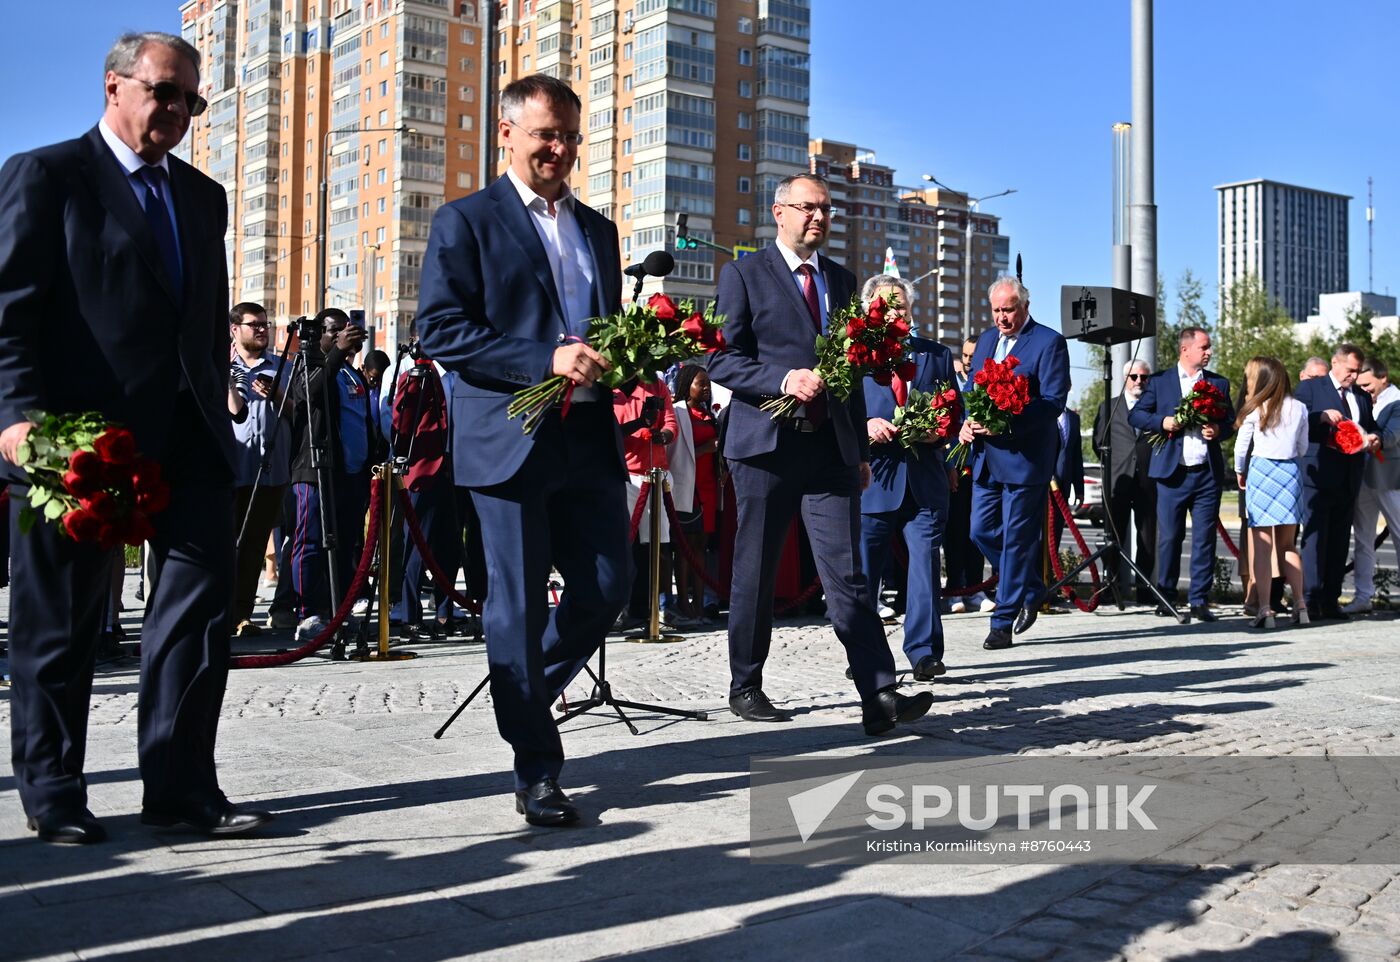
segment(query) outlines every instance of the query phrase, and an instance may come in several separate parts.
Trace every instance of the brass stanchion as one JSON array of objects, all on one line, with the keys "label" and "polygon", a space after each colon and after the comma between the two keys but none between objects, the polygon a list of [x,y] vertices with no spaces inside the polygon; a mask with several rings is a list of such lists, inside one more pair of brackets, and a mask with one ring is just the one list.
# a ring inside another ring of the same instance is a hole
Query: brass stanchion
[{"label": "brass stanchion", "polygon": [[661,532],[661,517],[664,510],[663,494],[668,484],[664,473],[659,467],[653,467],[647,472],[650,486],[649,503],[649,532],[650,536],[649,571],[650,600],[648,625],[645,633],[638,632],[626,635],[627,640],[653,643],[683,641],[682,635],[661,632],[660,612]]},{"label": "brass stanchion", "polygon": [[379,565],[377,590],[378,600],[377,624],[378,628],[378,646],[366,656],[356,656],[351,660],[366,661],[387,661],[408,660],[418,657],[416,652],[402,649],[391,651],[389,643],[390,627],[391,591],[390,566],[395,496],[399,481],[391,461],[372,467],[372,483],[382,484],[382,510],[379,530],[372,535],[379,541],[378,553]]}]

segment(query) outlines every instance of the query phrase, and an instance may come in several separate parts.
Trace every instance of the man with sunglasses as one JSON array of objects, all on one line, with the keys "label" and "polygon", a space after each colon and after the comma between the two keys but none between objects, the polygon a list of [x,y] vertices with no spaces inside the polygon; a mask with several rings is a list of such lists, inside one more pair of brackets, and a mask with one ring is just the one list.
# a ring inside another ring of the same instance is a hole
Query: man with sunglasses
[{"label": "man with sunglasses", "polygon": [[[1123,390],[1118,398],[1108,399],[1100,404],[1093,427],[1093,445],[1100,458],[1102,477],[1111,480],[1111,497],[1106,507],[1110,526],[1124,549],[1133,544],[1132,560],[1148,579],[1152,576],[1156,539],[1155,483],[1146,474],[1153,450],[1144,432],[1129,423],[1129,416],[1141,397],[1152,370],[1144,360],[1132,360],[1125,365]],[[1134,593],[1138,603],[1146,604],[1154,601],[1147,584],[1136,584]],[[1130,538],[1130,519],[1136,531],[1135,539]]]},{"label": "man with sunglasses", "polygon": [[[551,705],[594,653],[629,597],[631,578],[622,443],[609,392],[595,383],[606,367],[605,359],[585,343],[590,318],[615,312],[621,304],[622,271],[615,225],[576,199],[567,182],[581,144],[579,98],[564,81],[537,73],[513,82],[502,91],[498,136],[510,159],[508,171],[485,189],[439,208],[434,217],[424,261],[417,324],[424,353],[459,378],[453,390],[452,439],[455,484],[469,489],[480,523],[489,574],[483,618],[494,708],[500,734],[514,748],[515,808],[532,825],[561,825],[577,821],[579,812],[557,783],[565,757]],[[567,377],[574,385],[570,406],[551,411],[530,435],[506,415],[513,393],[553,375]],[[545,587],[552,564],[562,574],[566,586],[555,608],[548,608]]]},{"label": "man with sunglasses", "polygon": [[13,760],[16,782],[29,825],[44,842],[99,843],[106,832],[89,810],[83,767],[86,720],[106,586],[121,553],[74,542],[47,522],[19,535],[15,507],[25,474],[14,466],[34,410],[62,414],[94,411],[132,431],[139,451],[159,462],[170,487],[170,504],[153,518],[155,533],[147,544],[155,572],[141,639],[138,753],[144,792],[141,822],[158,826],[183,825],[213,836],[254,830],[271,816],[234,807],[220,790],[213,756],[228,668],[230,586],[233,580],[233,433],[227,406],[229,375],[228,289],[224,241],[228,210],[224,188],[170,154],[202,109],[197,51],[177,36],[149,33],[121,36],[105,59],[105,110],[99,124],[79,138],[14,156],[0,173],[0,452],[12,490],[13,569],[11,643]]},{"label": "man with sunglasses", "polygon": [[[931,692],[904,697],[895,690],[894,666],[870,587],[858,564],[861,492],[872,481],[864,393],[856,389],[845,403],[832,396],[816,372],[815,337],[825,331],[829,315],[850,303],[857,284],[852,273],[819,253],[831,223],[831,197],[824,178],[800,173],[778,182],[772,207],[778,235],[776,243],[753,256],[724,264],[716,289],[716,312],[726,318],[726,348],[711,357],[710,378],[732,391],[724,448],[736,494],[737,524],[728,627],[731,674],[730,703],[732,713],[751,722],[784,722],[791,716],[771,703],[763,688],[763,669],[771,644],[774,587],[782,544],[799,510],[812,547],[833,628],[846,650],[851,673],[861,698],[864,730],[874,736],[925,715],[932,703]],[[759,406],[767,399],[784,395],[802,402],[794,417],[775,420]]]}]

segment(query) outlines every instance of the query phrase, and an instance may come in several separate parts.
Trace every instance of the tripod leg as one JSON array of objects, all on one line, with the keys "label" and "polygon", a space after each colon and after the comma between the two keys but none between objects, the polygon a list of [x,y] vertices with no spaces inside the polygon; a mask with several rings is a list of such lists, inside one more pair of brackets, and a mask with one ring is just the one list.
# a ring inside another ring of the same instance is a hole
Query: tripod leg
[{"label": "tripod leg", "polygon": [[490,676],[489,671],[467,697],[454,711],[451,715],[435,733],[433,737],[440,740],[446,731],[485,687],[489,683]]}]

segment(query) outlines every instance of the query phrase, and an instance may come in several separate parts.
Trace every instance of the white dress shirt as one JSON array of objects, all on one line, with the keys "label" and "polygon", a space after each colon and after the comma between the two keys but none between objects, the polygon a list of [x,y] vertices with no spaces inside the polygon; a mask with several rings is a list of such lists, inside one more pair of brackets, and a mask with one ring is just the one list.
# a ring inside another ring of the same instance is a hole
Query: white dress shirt
[{"label": "white dress shirt", "polygon": [[[1194,427],[1184,432],[1182,438],[1182,464],[1189,467],[1206,463],[1208,459],[1208,445],[1202,435],[1200,427]],[[1178,364],[1178,375],[1181,394],[1183,398],[1193,390],[1196,383],[1202,378],[1204,371],[1193,374],[1189,374]]]},{"label": "white dress shirt", "polygon": [[[1355,393],[1356,387],[1346,389],[1346,398],[1347,410],[1344,414],[1346,418],[1355,422],[1359,422],[1359,411]],[[1333,387],[1334,393],[1340,398],[1341,386],[1333,374],[1329,373],[1328,378]]]},{"label": "white dress shirt", "polygon": [[[116,135],[106,123],[104,118],[98,122],[99,133],[126,173],[128,185],[132,190],[138,204],[144,212],[150,190],[141,174],[143,167],[159,167],[165,172],[165,184],[171,184],[168,158],[163,154],[156,164],[149,164]],[[173,196],[161,198],[167,210],[177,242],[176,253],[183,271],[183,254],[178,240],[180,234]]]},{"label": "white dress shirt", "polygon": [[[824,276],[820,268],[819,255],[815,251],[804,260],[779,240],[775,240],[775,244],[796,283],[800,294],[804,291],[804,280],[799,268],[805,263],[812,267],[820,311],[820,326],[824,333],[830,308],[829,303],[829,294]],[[787,381],[792,372],[790,369],[785,375],[779,387],[779,394],[785,394]],[[804,404],[793,413],[797,417],[805,417],[806,411]]]},{"label": "white dress shirt", "polygon": [[1308,443],[1307,408],[1303,403],[1290,396],[1285,396],[1279,422],[1270,428],[1261,429],[1261,409],[1252,410],[1242,423],[1235,442],[1235,466],[1237,474],[1245,471],[1247,455],[1251,453],[1251,440],[1253,444],[1252,455],[1278,461],[1294,460],[1305,455]]}]

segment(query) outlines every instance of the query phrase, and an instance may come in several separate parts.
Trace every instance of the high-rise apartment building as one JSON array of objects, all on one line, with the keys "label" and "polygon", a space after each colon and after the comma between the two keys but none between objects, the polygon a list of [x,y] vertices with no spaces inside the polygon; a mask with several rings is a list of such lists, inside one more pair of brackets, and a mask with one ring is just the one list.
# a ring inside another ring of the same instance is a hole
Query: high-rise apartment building
[{"label": "high-rise apartment building", "polygon": [[479,4],[457,0],[190,0],[181,7],[183,34],[204,56],[202,83],[212,107],[193,124],[185,149],[187,159],[225,186],[230,204],[228,244],[232,298],[260,302],[280,321],[326,307],[363,308],[374,345],[392,350],[413,318],[430,218],[438,206],[479,186],[489,169],[484,143],[489,45]]},{"label": "high-rise apartment building", "polygon": [[1223,299],[1235,282],[1252,274],[1261,284],[1264,291],[1299,323],[1316,312],[1321,294],[1348,290],[1348,196],[1258,179],[1217,186],[1218,201],[1219,287]]},{"label": "high-rise apartment building", "polygon": [[831,183],[833,218],[826,252],[857,275],[859,282],[883,270],[887,247],[892,250],[901,275],[915,284],[916,297],[911,309],[916,329],[925,337],[959,345],[965,320],[974,336],[992,323],[984,291],[995,277],[1009,270],[1010,239],[999,233],[999,218],[970,209],[967,195],[938,189],[913,190],[896,186],[893,169],[874,163],[875,152],[846,143],[818,138],[810,142],[810,170]]},{"label": "high-rise apartment building", "polygon": [[[623,263],[638,262],[650,251],[670,247],[675,214],[688,214],[688,234],[728,248],[757,246],[776,235],[769,211],[776,182],[806,167],[810,62],[810,12],[808,0],[594,0],[588,3],[550,0],[511,0],[500,5],[496,34],[496,95],[514,78],[541,71],[569,81],[582,100],[584,140],[572,185],[582,199],[618,224]],[[678,265],[664,287],[675,296],[709,299],[725,254],[704,247],[674,252]],[[495,173],[503,173],[509,161],[500,145],[494,145]]]},{"label": "high-rise apartment building", "polygon": [[[670,245],[675,214],[689,214],[688,233],[729,249],[758,246],[775,235],[769,210],[776,182],[807,167],[810,9],[807,0],[507,0],[495,4],[440,0],[189,0],[181,8],[183,33],[205,56],[203,84],[212,108],[192,126],[185,156],[225,186],[230,202],[229,250],[233,297],[263,303],[280,321],[330,306],[364,307],[377,347],[393,347],[414,317],[423,253],[432,214],[443,203],[481,187],[507,167],[495,130],[500,90],[520,76],[542,71],[569,81],[583,101],[584,142],[571,184],[581,197],[617,222],[625,264]],[[674,295],[709,299],[724,254],[703,247],[676,253],[677,268],[665,286]],[[326,295],[319,289],[324,250]]]}]

